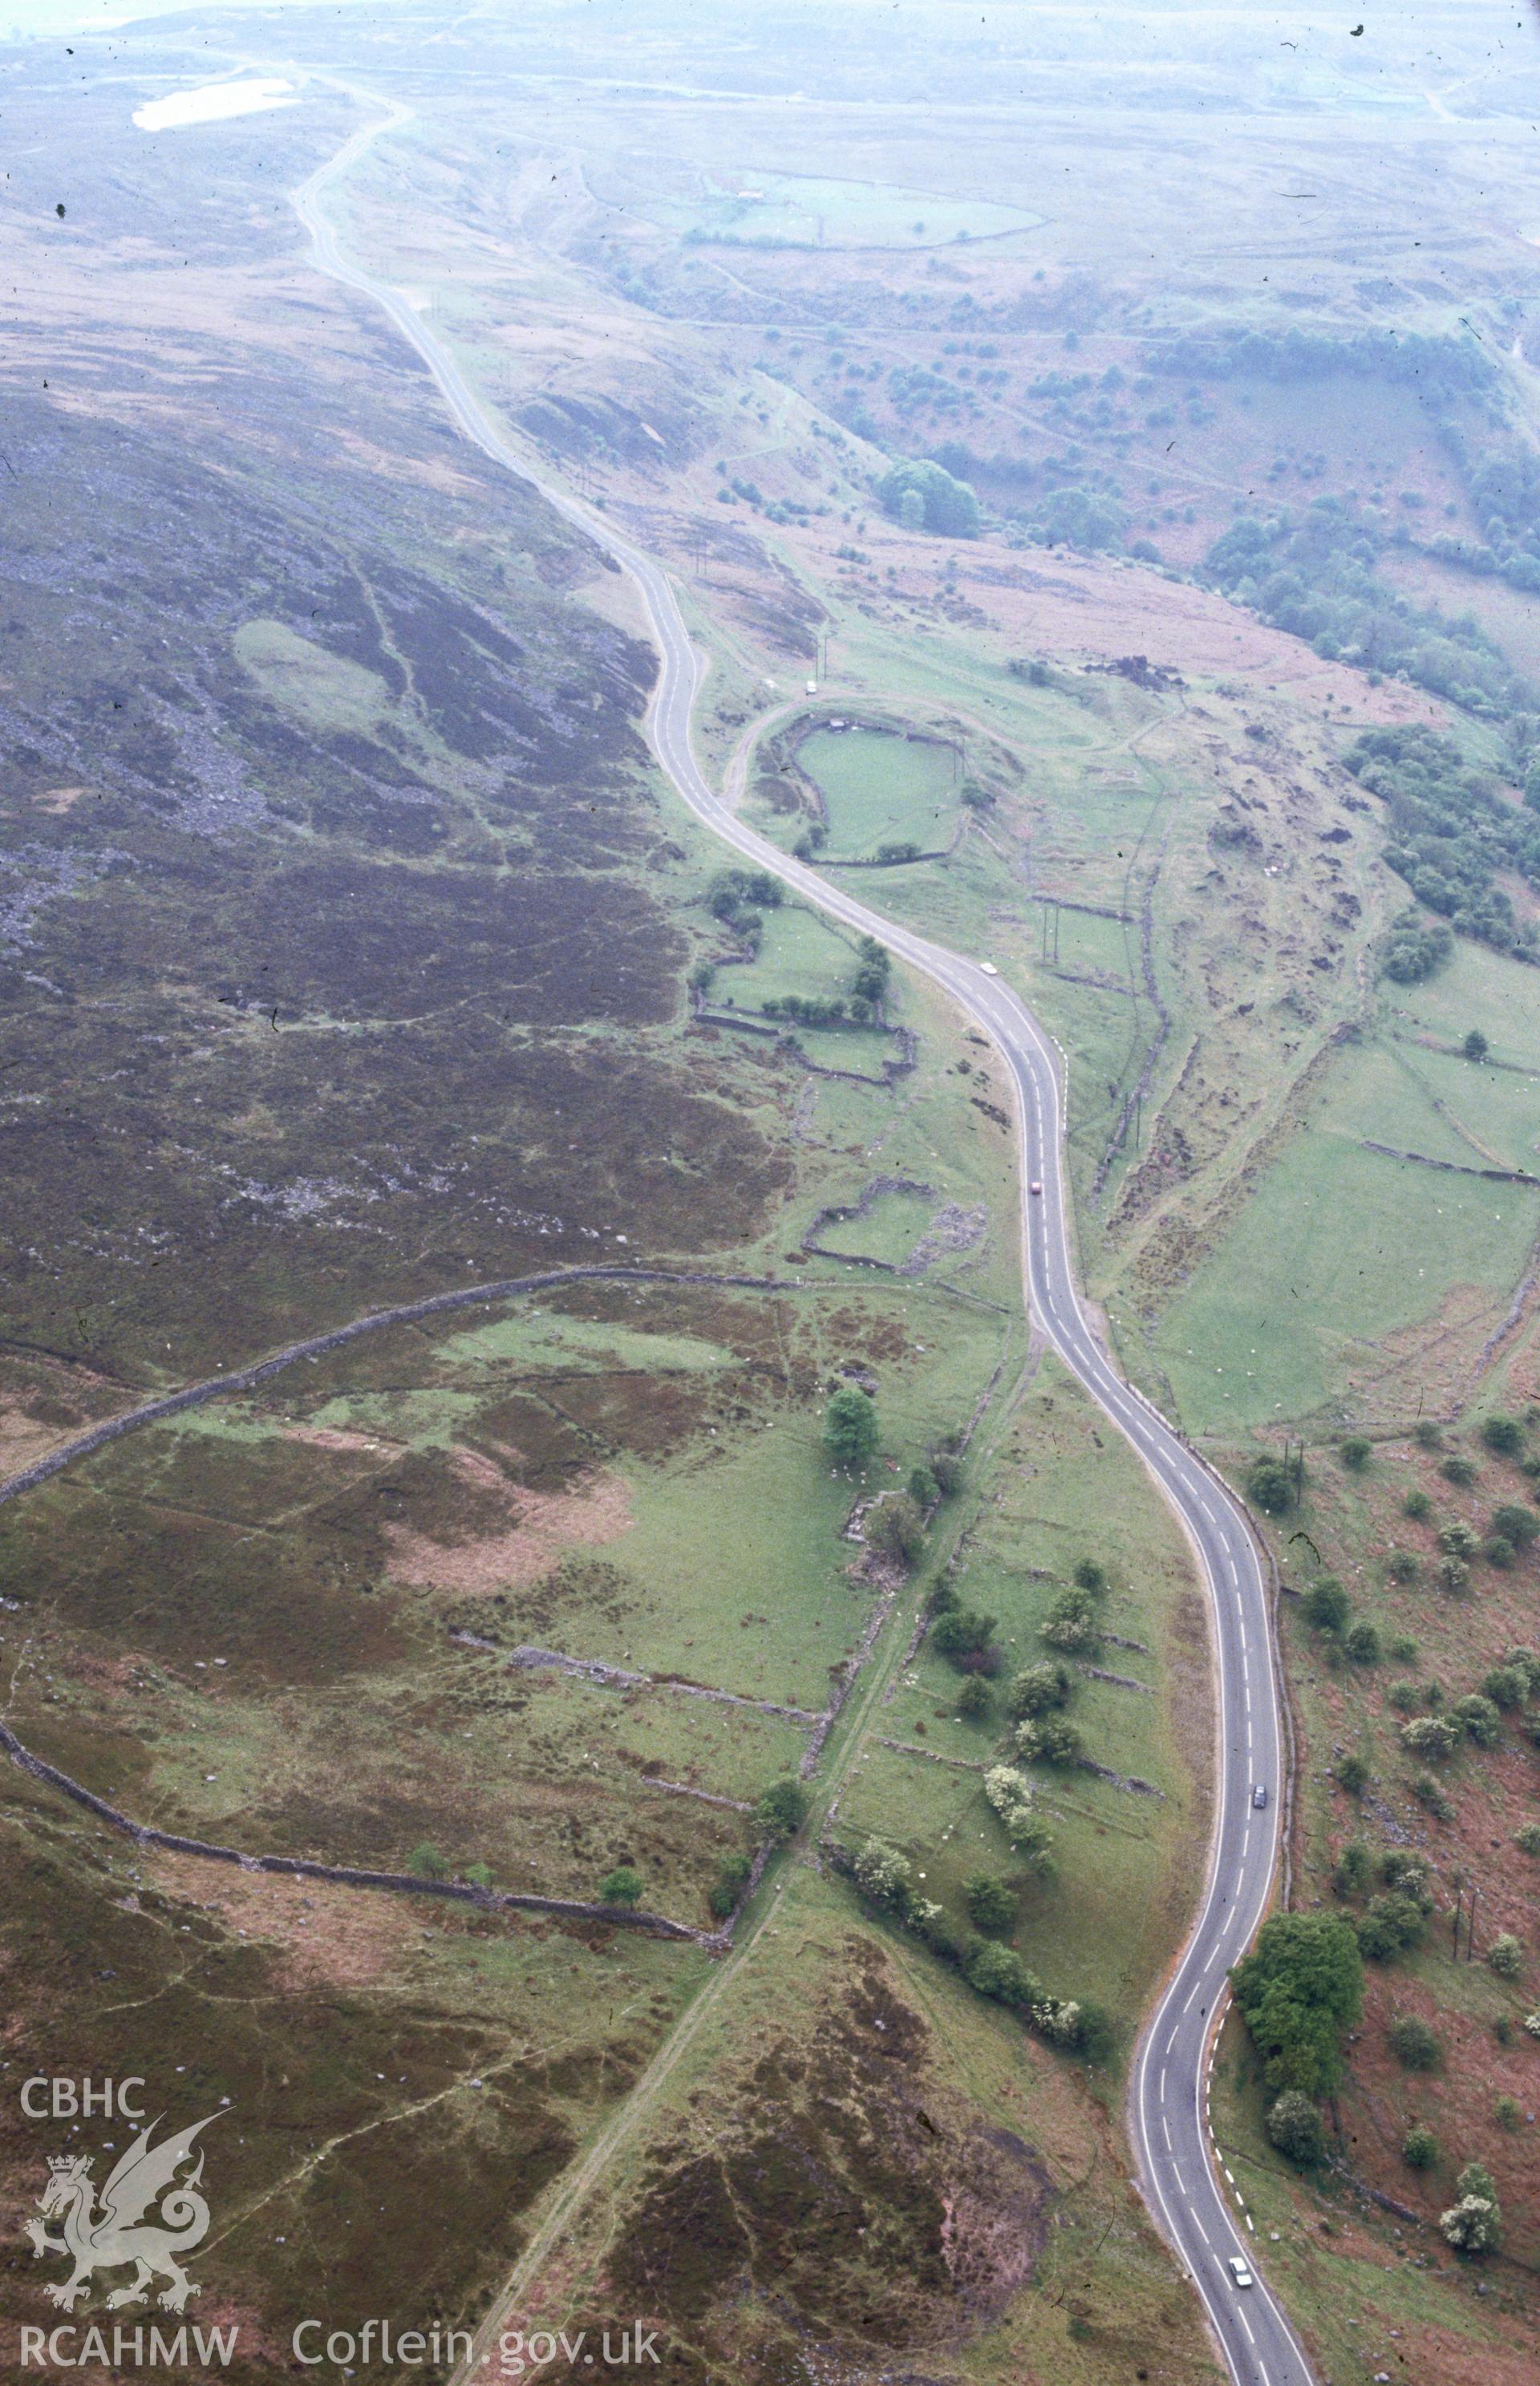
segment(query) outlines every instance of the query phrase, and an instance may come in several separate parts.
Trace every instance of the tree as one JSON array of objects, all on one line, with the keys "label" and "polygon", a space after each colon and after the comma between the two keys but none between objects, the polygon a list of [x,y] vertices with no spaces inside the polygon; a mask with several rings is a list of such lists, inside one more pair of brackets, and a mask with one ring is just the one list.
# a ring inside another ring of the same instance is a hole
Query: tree
[{"label": "tree", "polygon": [[1052,1646],[1081,1653],[1093,1652],[1100,1644],[1101,1636],[1091,1595],[1078,1587],[1070,1587],[1058,1594],[1039,1629],[1041,1638]]},{"label": "tree", "polygon": [[1366,1467],[1372,1453],[1372,1445],[1367,1438],[1360,1436],[1351,1436],[1345,1438],[1340,1445],[1340,1455],[1345,1465],[1354,1472],[1360,1472]]},{"label": "tree", "polygon": [[1061,1715],[1051,1713],[1036,1718],[1030,1718],[1018,1725],[1014,1737],[1015,1748],[1024,1759],[1056,1766],[1068,1766],[1078,1763],[1082,1752],[1081,1736],[1076,1727]]},{"label": "tree", "polygon": [[1301,1606],[1307,1620],[1314,1628],[1321,1630],[1340,1630],[1346,1622],[1351,1611],[1348,1595],[1339,1580],[1330,1576],[1321,1576],[1313,1582],[1302,1596]]},{"label": "tree", "polygon": [[907,1900],[911,1868],[907,1858],[873,1839],[855,1860],[854,1869],[858,1884],[874,1903],[902,1908]]},{"label": "tree", "polygon": [[806,1819],[810,1802],[808,1791],[799,1780],[792,1777],[784,1777],[770,1783],[762,1793],[756,1810],[756,1818],[763,1833],[778,1840],[790,1839]]},{"label": "tree", "polygon": [[[1477,1480],[1478,1470],[1470,1459],[1457,1452],[1441,1463],[1440,1472],[1446,1479],[1459,1488],[1468,1488]],[[1471,1547],[1475,1547],[1475,1536],[1471,1532]]]},{"label": "tree", "polygon": [[1440,1560],[1436,1574],[1439,1586],[1449,1597],[1462,1599],[1468,1595],[1471,1576],[1469,1564],[1459,1556],[1447,1555]]},{"label": "tree", "polygon": [[1039,1715],[1067,1705],[1071,1693],[1073,1680],[1067,1668],[1058,1662],[1041,1661],[1020,1670],[1015,1676],[1007,1696],[1008,1712],[1018,1720]]},{"label": "tree", "polygon": [[955,1712],[959,1718],[966,1720],[985,1720],[993,1714],[993,1699],[985,1679],[975,1672],[965,1677],[958,1690]]},{"label": "tree", "polygon": [[1327,2143],[1323,2122],[1318,2107],[1302,2092],[1290,2089],[1278,2097],[1268,2113],[1266,2125],[1269,2141],[1289,2160],[1301,2168],[1319,2168],[1326,2160]]},{"label": "tree", "polygon": [[1519,1421],[1510,1415],[1496,1413],[1484,1418],[1481,1429],[1481,1438],[1486,1448],[1499,1455],[1513,1456],[1521,1453],[1523,1444],[1523,1429]]},{"label": "tree", "polygon": [[1345,1637],[1344,1645],[1346,1653],[1353,1662],[1364,1665],[1377,1664],[1381,1661],[1382,1646],[1379,1632],[1371,1622],[1361,1620],[1352,1626]]},{"label": "tree", "polygon": [[1494,1702],[1478,1692],[1460,1697],[1448,1710],[1448,1720],[1461,1730],[1478,1746],[1488,1748],[1496,1745],[1501,1737],[1501,1716]]},{"label": "tree", "polygon": [[1440,1529],[1437,1537],[1440,1549],[1447,1554],[1468,1561],[1474,1554],[1479,1545],[1477,1536],[1466,1519],[1455,1518]]},{"label": "tree", "polygon": [[1477,2255],[1497,2249],[1501,2235],[1501,2211],[1490,2175],[1482,2165],[1469,2164],[1460,2171],[1457,2184],[1459,2201],[1440,2214],[1438,2226],[1446,2242],[1462,2254]]},{"label": "tree", "polygon": [[1437,2140],[1433,2130],[1424,2124],[1415,2124],[1406,2132],[1401,2148],[1402,2159],[1414,2170],[1425,2170],[1433,2167],[1438,2159],[1439,2148]]},{"label": "tree", "polygon": [[1389,1962],[1421,1940],[1427,1918],[1421,1902],[1402,1890],[1392,1890],[1372,1899],[1357,1924],[1358,1946],[1365,1956],[1376,1962]]},{"label": "tree", "polygon": [[1321,1914],[1279,1914],[1266,1922],[1252,1951],[1231,1974],[1235,1999],[1260,2055],[1268,2083],[1278,2092],[1293,2088],[1310,2097],[1333,2092],[1343,2077],[1341,2033],[1359,2020],[1363,1999],[1363,1966],[1354,1930],[1346,1918]]},{"label": "tree", "polygon": [[991,1644],[998,1618],[983,1613],[959,1607],[945,1611],[937,1617],[932,1628],[932,1644],[937,1653],[955,1661],[985,1649]]},{"label": "tree", "polygon": [[874,1401],[856,1386],[844,1385],[833,1392],[826,1407],[823,1434],[825,1446],[841,1467],[862,1470],[877,1450],[879,1436],[877,1413]]},{"label": "tree", "polygon": [[970,1919],[980,1931],[993,1936],[1008,1935],[1018,1917],[1018,1899],[1005,1880],[996,1875],[980,1871],[970,1876],[964,1886],[964,1901]]},{"label": "tree", "polygon": [[890,1492],[876,1501],[867,1513],[863,1527],[866,1547],[881,1555],[906,1563],[912,1561],[924,1543],[924,1522],[921,1511],[912,1497],[907,1492]]},{"label": "tree", "polygon": [[976,494],[968,483],[957,479],[933,460],[897,461],[878,483],[877,497],[886,512],[908,527],[951,538],[974,538],[980,534],[980,516]]},{"label": "tree", "polygon": [[423,1842],[414,1847],[407,1859],[408,1869],[419,1877],[433,1879],[441,1879],[447,1877],[449,1865],[438,1849],[432,1843]]},{"label": "tree", "polygon": [[716,1878],[707,1897],[708,1909],[716,1918],[725,1920],[734,1912],[740,1895],[752,1869],[752,1860],[743,1851],[734,1851],[724,1856],[719,1865]]},{"label": "tree", "polygon": [[645,1884],[639,1872],[630,1865],[622,1864],[605,1876],[597,1885],[596,1896],[599,1903],[605,1905],[632,1909],[638,1904],[644,1892]]},{"label": "tree", "polygon": [[1108,1578],[1105,1568],[1095,1559],[1083,1556],[1074,1566],[1072,1579],[1079,1588],[1093,1594],[1104,1593],[1108,1586]]},{"label": "tree", "polygon": [[956,1491],[961,1482],[963,1470],[961,1459],[955,1452],[939,1450],[933,1454],[930,1463],[930,1470],[938,1489],[943,1497],[949,1497]]},{"label": "tree", "polygon": [[1388,2042],[1405,2069],[1416,2072],[1429,2072],[1438,2067],[1442,2058],[1441,2044],[1436,2033],[1425,2020],[1414,2015],[1401,2015],[1393,2020],[1387,2030]]},{"label": "tree", "polygon": [[1512,1502],[1502,1504],[1495,1510],[1491,1519],[1491,1531],[1507,1538],[1516,1549],[1526,1548],[1540,1533],[1540,1522],[1533,1509]]},{"label": "tree", "polygon": [[1465,1036],[1462,1047],[1463,1057],[1471,1061],[1480,1063],[1487,1059],[1490,1048],[1488,1040],[1480,1029],[1471,1029]]},{"label": "tree", "polygon": [[1246,1478],[1247,1491],[1254,1503],[1269,1514],[1282,1515],[1293,1508],[1298,1496],[1295,1469],[1281,1459],[1264,1455],[1254,1461]]},{"label": "tree", "polygon": [[1489,1966],[1497,1977],[1506,1980],[1517,1979],[1521,1970],[1522,1949],[1520,1941],[1513,1933],[1502,1933],[1494,1939],[1487,1952],[1486,1960]]},{"label": "tree", "polygon": [[1350,1796],[1359,1796],[1370,1780],[1370,1769],[1363,1757],[1349,1753],[1339,1760],[1334,1768],[1335,1777],[1340,1787]]},{"label": "tree", "polygon": [[938,1496],[938,1486],[933,1471],[929,1466],[918,1466],[910,1470],[907,1486],[908,1496],[921,1511],[929,1507]]},{"label": "tree", "polygon": [[998,2002],[1019,2008],[1032,2003],[1034,1984],[1028,1974],[1019,1954],[993,1940],[983,1939],[970,1949],[964,1962],[964,1973],[970,1986],[979,1993]]},{"label": "tree", "polygon": [[1362,1894],[1369,1887],[1371,1877],[1371,1861],[1367,1847],[1360,1840],[1353,1840],[1345,1847],[1333,1873],[1333,1885],[1337,1894],[1345,1898]]},{"label": "tree", "polygon": [[1403,1504],[1403,1513],[1413,1521],[1425,1521],[1433,1513],[1433,1502],[1427,1492],[1419,1488],[1415,1488],[1407,1493]]}]

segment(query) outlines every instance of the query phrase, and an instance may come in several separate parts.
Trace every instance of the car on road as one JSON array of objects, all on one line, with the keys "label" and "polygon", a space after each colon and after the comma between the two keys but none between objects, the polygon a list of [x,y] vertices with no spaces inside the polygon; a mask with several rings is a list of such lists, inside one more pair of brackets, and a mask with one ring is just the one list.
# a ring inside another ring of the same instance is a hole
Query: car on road
[{"label": "car on road", "polygon": [[1244,2258],[1240,2256],[1231,2256],[1228,2261],[1228,2267],[1236,2289],[1249,2289],[1254,2283],[1253,2275]]},{"label": "car on road", "polygon": [[997,966],[988,961],[981,961],[979,966],[983,973],[994,977],[999,974]]},{"label": "car on road", "polygon": [[1254,1786],[1252,1796],[1252,1804],[1255,1809],[1263,1810],[1268,1806],[1269,1792],[1266,1784],[1258,1783]]},{"label": "car on road", "polygon": [[1041,1197],[1043,1190],[1042,1181],[1036,1180],[1032,1180],[1029,1185],[1029,1195],[1035,1197]]}]

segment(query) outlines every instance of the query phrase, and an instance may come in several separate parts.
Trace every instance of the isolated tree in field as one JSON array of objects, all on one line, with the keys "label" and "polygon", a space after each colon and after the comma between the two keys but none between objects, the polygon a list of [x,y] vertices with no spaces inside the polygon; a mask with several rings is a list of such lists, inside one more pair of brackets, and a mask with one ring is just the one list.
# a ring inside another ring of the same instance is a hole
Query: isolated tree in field
[{"label": "isolated tree in field", "polygon": [[1072,1578],[1077,1587],[1093,1594],[1099,1594],[1106,1591],[1108,1586],[1108,1577],[1105,1569],[1098,1561],[1089,1557],[1083,1557],[1075,1563]]},{"label": "isolated tree in field", "polygon": [[794,1777],[785,1777],[770,1784],[759,1798],[756,1812],[756,1819],[766,1835],[780,1840],[789,1839],[806,1819],[810,1801],[808,1792],[803,1784]]},{"label": "isolated tree in field", "polygon": [[1487,1965],[1499,1978],[1509,1980],[1516,1979],[1521,1974],[1522,1963],[1522,1949],[1520,1940],[1512,1933],[1501,1933],[1494,1940],[1487,1952]]},{"label": "isolated tree in field", "polygon": [[829,1400],[825,1412],[823,1438],[825,1446],[840,1466],[858,1471],[865,1467],[878,1447],[879,1430],[875,1402],[856,1386],[839,1386]]},{"label": "isolated tree in field", "polygon": [[1269,1514],[1279,1515],[1285,1513],[1296,1504],[1297,1490],[1295,1470],[1282,1460],[1263,1455],[1253,1463],[1246,1478],[1247,1491],[1254,1503]]},{"label": "isolated tree in field", "polygon": [[1465,1036],[1462,1047],[1463,1056],[1470,1061],[1480,1063],[1487,1059],[1490,1048],[1488,1040],[1480,1029],[1471,1029]]},{"label": "isolated tree in field", "polygon": [[1295,2089],[1279,2095],[1267,2115],[1266,2129],[1271,2142],[1290,2161],[1301,2168],[1319,2168],[1326,2160],[1327,2145],[1325,2129],[1320,2111],[1308,2097]]},{"label": "isolated tree in field", "polygon": [[628,1865],[621,1865],[611,1871],[599,1881],[596,1891],[597,1901],[604,1905],[632,1909],[638,1904],[644,1892],[645,1884],[639,1872]]},{"label": "isolated tree in field", "polygon": [[1338,1760],[1334,1770],[1335,1777],[1340,1787],[1350,1795],[1358,1797],[1367,1786],[1370,1778],[1370,1768],[1363,1758],[1356,1754],[1348,1754]]},{"label": "isolated tree in field", "polygon": [[1496,2250],[1501,2239],[1501,2210],[1490,2173],[1481,2164],[1471,2163],[1462,2168],[1457,2181],[1459,2202],[1440,2214],[1439,2228],[1446,2242],[1462,2254],[1475,2255]]},{"label": "isolated tree in field", "polygon": [[1364,1665],[1375,1665],[1381,1661],[1382,1646],[1378,1631],[1373,1624],[1366,1620],[1361,1620],[1351,1626],[1345,1637],[1344,1645],[1346,1653],[1353,1662]]},{"label": "isolated tree in field", "polygon": [[1344,1849],[1333,1874],[1333,1885],[1336,1894],[1344,1898],[1360,1895],[1369,1888],[1371,1877],[1371,1860],[1367,1847],[1359,1840],[1349,1841]]},{"label": "isolated tree in field", "polygon": [[409,1870],[422,1877],[440,1880],[447,1877],[449,1866],[440,1851],[432,1843],[422,1842],[414,1848],[407,1859]]},{"label": "isolated tree in field", "polygon": [[1491,1531],[1506,1538],[1517,1549],[1526,1548],[1540,1533],[1540,1519],[1533,1509],[1515,1503],[1504,1503],[1495,1510],[1491,1519]]},{"label": "isolated tree in field", "polygon": [[1414,1718],[1401,1727],[1399,1736],[1403,1749],[1421,1763],[1442,1764],[1454,1754],[1459,1744],[1459,1730],[1443,1716],[1429,1715]]},{"label": "isolated tree in field", "polygon": [[958,1607],[945,1611],[936,1619],[932,1628],[932,1644],[936,1652],[955,1662],[986,1649],[991,1645],[997,1624],[997,1618],[983,1612]]},{"label": "isolated tree in field", "polygon": [[1510,1415],[1496,1413],[1484,1420],[1481,1429],[1481,1438],[1486,1448],[1500,1455],[1516,1456],[1521,1451],[1523,1445],[1523,1428],[1518,1420]]},{"label": "isolated tree in field", "polygon": [[1372,1445],[1367,1438],[1360,1436],[1349,1436],[1340,1443],[1340,1455],[1345,1466],[1355,1472],[1361,1472],[1367,1465],[1372,1454]]},{"label": "isolated tree in field", "polygon": [[1421,2016],[1402,2014],[1393,2020],[1387,2031],[1389,2043],[1403,2067],[1411,2072],[1429,2072],[1436,2069],[1442,2058],[1441,2043],[1432,2027]]},{"label": "isolated tree in field", "polygon": [[1438,2161],[1439,2147],[1436,2136],[1425,2124],[1415,2124],[1406,2132],[1401,2148],[1402,2157],[1409,2166],[1416,2170],[1431,2169]]},{"label": "isolated tree in field", "polygon": [[958,1694],[955,1711],[959,1719],[977,1721],[986,1720],[993,1713],[993,1698],[985,1679],[975,1672],[965,1676]]},{"label": "isolated tree in field", "polygon": [[1340,1581],[1331,1576],[1321,1576],[1316,1579],[1303,1594],[1301,1604],[1307,1621],[1317,1630],[1340,1630],[1346,1623],[1350,1611],[1350,1600]]},{"label": "isolated tree in field", "polygon": [[1081,1736],[1075,1727],[1060,1714],[1050,1713],[1035,1718],[1027,1718],[1018,1725],[1014,1737],[1015,1749],[1023,1759],[1055,1766],[1069,1766],[1079,1763],[1082,1752]]},{"label": "isolated tree in field", "polygon": [[1018,1902],[1016,1894],[1000,1877],[985,1872],[976,1872],[968,1878],[964,1888],[964,1901],[970,1919],[980,1931],[992,1936],[1008,1935],[1018,1918]]}]

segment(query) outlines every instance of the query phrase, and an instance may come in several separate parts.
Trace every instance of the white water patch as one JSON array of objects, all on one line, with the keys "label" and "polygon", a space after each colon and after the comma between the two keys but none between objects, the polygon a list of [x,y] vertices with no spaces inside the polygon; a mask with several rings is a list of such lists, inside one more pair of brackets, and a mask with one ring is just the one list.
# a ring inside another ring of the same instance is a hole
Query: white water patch
[{"label": "white water patch", "polygon": [[238,82],[200,86],[146,104],[133,112],[132,122],[141,130],[155,132],[222,119],[294,104],[297,95],[286,81],[271,76]]}]

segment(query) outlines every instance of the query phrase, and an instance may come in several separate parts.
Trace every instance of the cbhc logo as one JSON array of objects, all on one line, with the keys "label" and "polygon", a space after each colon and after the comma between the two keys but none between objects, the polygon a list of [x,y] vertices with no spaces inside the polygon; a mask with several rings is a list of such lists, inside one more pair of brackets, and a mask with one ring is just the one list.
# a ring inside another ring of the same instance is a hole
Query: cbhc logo
[{"label": "cbhc logo", "polygon": [[134,2075],[116,2082],[110,2078],[97,2083],[88,2077],[81,2079],[37,2075],[28,2078],[21,2087],[19,2099],[23,2112],[31,2118],[89,2116],[96,2113],[110,2117],[115,2112],[126,2119],[142,2120],[144,2116],[143,2106],[130,2101],[131,2091],[144,2089],[144,2078]]}]

